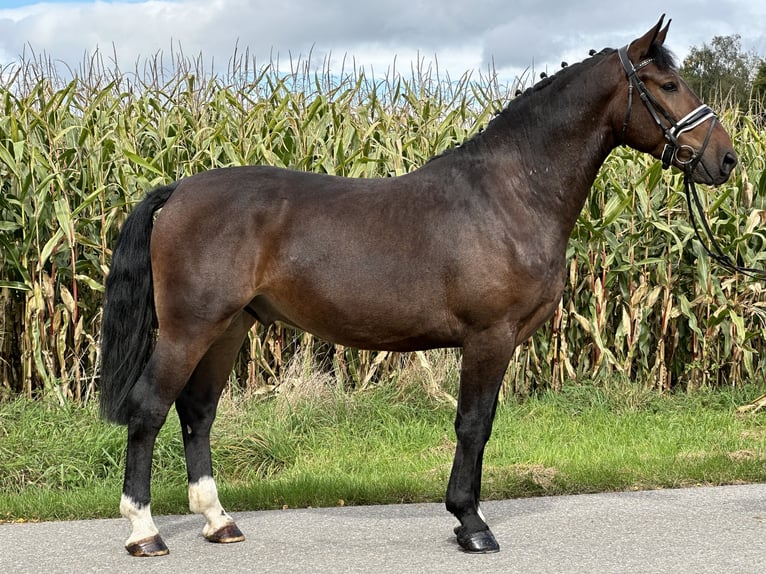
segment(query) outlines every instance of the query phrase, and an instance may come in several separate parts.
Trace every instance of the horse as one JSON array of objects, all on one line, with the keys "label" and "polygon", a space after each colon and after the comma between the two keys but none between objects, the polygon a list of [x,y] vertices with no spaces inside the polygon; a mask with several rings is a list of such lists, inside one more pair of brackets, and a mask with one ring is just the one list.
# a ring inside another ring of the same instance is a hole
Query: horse
[{"label": "horse", "polygon": [[515,98],[479,134],[404,175],[386,178],[346,178],[265,166],[237,166],[201,172],[151,191],[132,211],[118,235],[106,284],[101,340],[100,413],[107,420],[129,427],[120,511],[130,521],[131,533],[124,546],[132,556],[154,556],[168,553],[150,512],[150,477],[154,443],[173,403],[180,419],[188,477],[189,509],[204,516],[203,537],[215,543],[239,542],[245,537],[220,502],[212,470],[210,434],[220,396],[247,334],[256,321],[267,327],[278,321],[347,347],[404,352],[446,347],[462,349],[454,460],[446,491],[446,508],[460,521],[454,530],[459,548],[470,553],[497,552],[500,547],[479,508],[484,450],[491,433],[502,380],[516,346],[531,336],[556,310],[565,286],[567,241],[602,164],[613,149],[624,144],[686,172],[697,183],[716,185],[726,182],[738,161],[730,138],[710,108],[704,105],[679,76],[673,56],[664,45],[668,29],[663,15],[654,27],[619,50],[607,48],[585,60],[562,69]]}]

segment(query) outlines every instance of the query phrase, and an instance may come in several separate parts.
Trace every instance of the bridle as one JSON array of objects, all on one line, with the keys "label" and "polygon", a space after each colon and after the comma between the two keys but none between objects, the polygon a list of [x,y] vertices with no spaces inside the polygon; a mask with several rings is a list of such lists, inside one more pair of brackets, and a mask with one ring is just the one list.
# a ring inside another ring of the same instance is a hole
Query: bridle
[{"label": "bridle", "polygon": [[[710,257],[728,270],[763,279],[766,278],[766,274],[763,270],[739,266],[725,253],[715,238],[705,215],[705,211],[696,189],[692,174],[700,162],[712,135],[713,130],[718,119],[714,111],[704,103],[676,122],[649,91],[644,83],[638,76],[637,72],[654,62],[653,58],[646,59],[634,66],[628,56],[629,44],[617,50],[619,57],[629,82],[627,107],[622,129],[622,140],[624,144],[632,109],[633,91],[636,90],[655,122],[662,130],[666,141],[661,157],[663,169],[667,169],[674,160],[683,171],[685,191],[690,216],[696,236]],[[705,138],[699,150],[679,142],[680,135],[694,129],[710,119],[710,124]],[[697,224],[697,217],[701,221],[712,248],[703,240]],[[698,213],[695,217],[695,207]]]},{"label": "bridle", "polygon": [[[703,104],[676,122],[648,90],[643,82],[638,76],[637,72],[655,61],[651,58],[645,59],[634,67],[628,56],[629,44],[618,50],[619,57],[629,81],[628,104],[622,130],[622,138],[624,142],[632,109],[633,90],[635,89],[656,123],[662,129],[666,142],[661,157],[663,169],[667,169],[674,159],[686,172],[688,166],[693,170],[700,161],[712,135],[717,116],[709,106]],[[693,129],[711,119],[706,137],[701,148],[696,150],[690,146],[680,144],[678,137],[684,133]]]}]

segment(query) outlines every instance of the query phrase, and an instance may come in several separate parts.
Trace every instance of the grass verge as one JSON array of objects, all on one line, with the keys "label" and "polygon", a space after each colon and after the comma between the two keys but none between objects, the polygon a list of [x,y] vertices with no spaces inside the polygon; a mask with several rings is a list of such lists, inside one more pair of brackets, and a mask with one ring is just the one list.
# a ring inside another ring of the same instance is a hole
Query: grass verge
[{"label": "grass verge", "polygon": [[[661,396],[626,386],[611,388],[586,384],[567,386],[562,393],[545,393],[522,401],[506,400],[500,405],[484,463],[483,498],[497,498],[756,482],[766,480],[766,418],[760,414],[735,416],[736,407],[762,393],[757,388]],[[214,430],[213,455],[222,502],[231,511],[272,508],[387,503],[443,500],[454,448],[453,407],[418,392],[411,392],[394,385],[351,394],[327,391],[316,396],[223,401]],[[24,521],[117,516],[121,487],[125,430],[98,421],[95,406],[63,408],[44,403],[20,400],[0,405],[0,521]],[[159,437],[155,451],[152,507],[156,514],[188,512],[181,435],[173,412]]]}]

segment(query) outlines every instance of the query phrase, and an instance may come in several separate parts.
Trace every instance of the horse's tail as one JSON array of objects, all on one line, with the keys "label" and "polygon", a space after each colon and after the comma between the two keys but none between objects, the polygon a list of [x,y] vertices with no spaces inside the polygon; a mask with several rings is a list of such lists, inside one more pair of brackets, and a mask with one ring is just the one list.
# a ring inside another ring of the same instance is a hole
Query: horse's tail
[{"label": "horse's tail", "polygon": [[101,342],[100,397],[100,413],[103,418],[119,424],[127,424],[130,416],[127,398],[133,386],[142,373],[152,351],[155,316],[150,247],[154,213],[165,204],[175,189],[175,184],[153,190],[133,211],[123,225],[114,248],[111,266],[105,285],[105,301],[103,310]]}]

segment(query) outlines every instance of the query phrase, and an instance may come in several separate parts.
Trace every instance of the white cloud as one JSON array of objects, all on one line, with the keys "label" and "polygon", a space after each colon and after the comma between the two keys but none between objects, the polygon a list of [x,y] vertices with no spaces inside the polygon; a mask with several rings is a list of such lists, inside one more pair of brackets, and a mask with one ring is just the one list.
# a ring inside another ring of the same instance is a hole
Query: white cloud
[{"label": "white cloud", "polygon": [[98,49],[111,55],[114,48],[121,66],[131,67],[137,60],[180,45],[187,57],[202,54],[205,61],[224,67],[235,50],[248,48],[261,64],[277,53],[282,61],[312,52],[321,64],[329,53],[334,66],[349,60],[383,73],[396,60],[399,68],[409,68],[410,59],[436,57],[441,68],[455,77],[472,68],[485,70],[489,62],[512,76],[534,65],[536,69],[558,69],[559,62],[583,60],[589,48],[618,47],[647,30],[664,11],[674,18],[668,43],[681,58],[691,46],[708,42],[716,35],[742,34],[744,48],[766,48],[764,30],[751,24],[764,21],[766,13],[761,1],[707,0],[645,0],[638,11],[635,3],[610,3],[608,11],[601,0],[521,0],[513,3],[497,0],[396,0],[367,3],[356,0],[282,0],[150,0],[130,2],[84,1],[40,4],[0,11],[0,66],[18,57],[27,47],[76,67],[86,53]]}]

